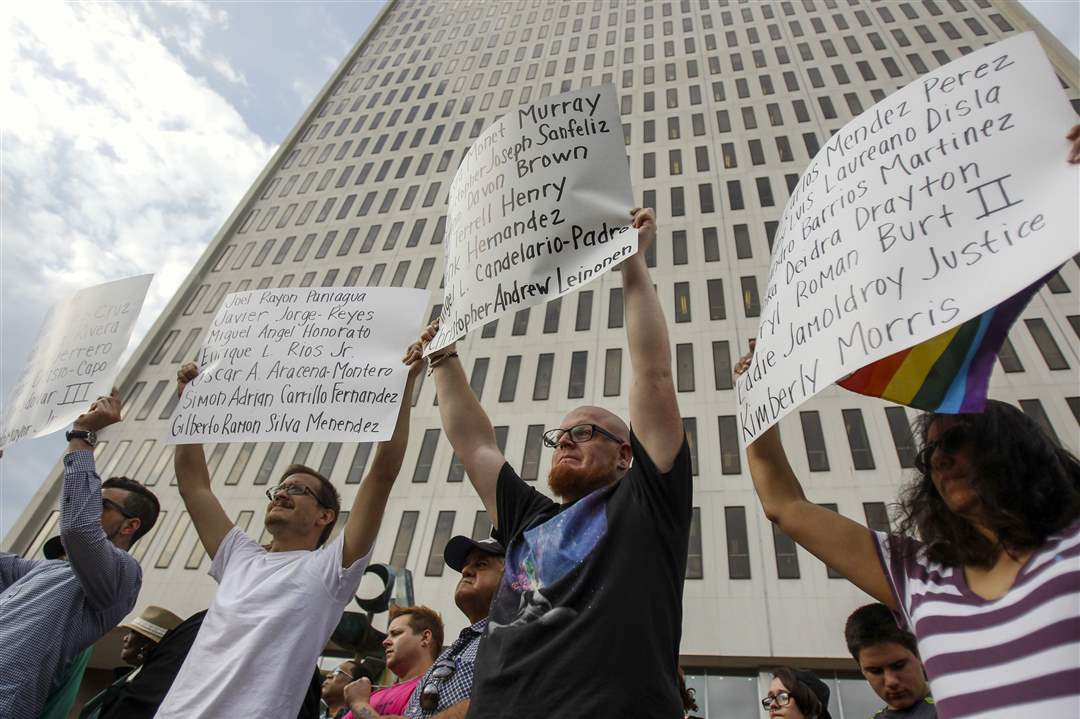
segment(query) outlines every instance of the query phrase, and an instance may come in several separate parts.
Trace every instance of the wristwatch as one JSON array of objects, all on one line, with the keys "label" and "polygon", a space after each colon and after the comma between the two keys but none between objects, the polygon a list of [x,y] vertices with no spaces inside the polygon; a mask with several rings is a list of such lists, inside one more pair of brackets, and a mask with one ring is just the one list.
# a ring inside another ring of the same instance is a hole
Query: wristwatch
[{"label": "wristwatch", "polygon": [[84,441],[93,448],[97,443],[97,435],[95,431],[75,430],[74,429],[66,432],[65,437],[68,442],[74,439],[80,439]]}]

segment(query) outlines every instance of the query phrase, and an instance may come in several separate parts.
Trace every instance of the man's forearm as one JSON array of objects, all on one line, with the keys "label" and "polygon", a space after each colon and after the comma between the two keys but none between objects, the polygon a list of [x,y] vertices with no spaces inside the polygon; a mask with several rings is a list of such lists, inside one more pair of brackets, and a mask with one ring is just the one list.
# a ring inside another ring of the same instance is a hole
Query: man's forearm
[{"label": "man's forearm", "polygon": [[778,427],[774,425],[747,447],[748,466],[756,493],[767,517],[772,521],[778,520],[785,506],[805,499],[804,491],[790,465],[780,439]]},{"label": "man's forearm", "polygon": [[202,444],[177,444],[174,450],[174,466],[179,491],[182,496],[186,493],[203,489],[210,490],[210,477]]},{"label": "man's forearm", "polygon": [[416,379],[410,375],[405,386],[400,407],[393,434],[390,439],[377,445],[369,474],[372,477],[393,482],[399,473],[407,447],[408,441],[412,403],[411,399]]},{"label": "man's forearm", "polygon": [[626,307],[626,330],[633,377],[638,378],[652,375],[671,376],[670,348],[666,321],[643,256],[637,254],[625,261],[622,267],[624,299]]},{"label": "man's forearm", "polygon": [[433,371],[435,379],[442,427],[454,449],[460,454],[467,453],[473,448],[483,445],[495,445],[496,441],[493,427],[486,413],[472,391],[465,375],[464,369],[457,357],[448,357],[437,363]]}]

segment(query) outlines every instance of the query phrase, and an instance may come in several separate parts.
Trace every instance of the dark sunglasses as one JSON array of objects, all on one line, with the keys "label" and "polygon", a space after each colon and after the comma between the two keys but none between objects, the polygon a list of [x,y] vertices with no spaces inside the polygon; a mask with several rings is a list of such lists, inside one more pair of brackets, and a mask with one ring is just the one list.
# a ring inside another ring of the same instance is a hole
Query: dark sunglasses
[{"label": "dark sunglasses", "polygon": [[586,423],[566,428],[557,428],[546,431],[542,436],[542,440],[545,445],[551,448],[556,448],[564,435],[569,434],[570,438],[576,445],[593,439],[597,433],[621,445],[624,441],[596,424]]},{"label": "dark sunglasses", "polygon": [[915,460],[915,467],[920,473],[927,474],[930,470],[932,457],[935,451],[940,450],[947,454],[952,454],[967,445],[971,439],[966,425],[958,424],[944,430],[936,441],[927,441],[917,454]]},{"label": "dark sunglasses", "polygon": [[425,678],[421,691],[419,702],[422,709],[426,712],[434,712],[439,705],[441,685],[456,671],[457,666],[454,658],[448,658],[435,663],[429,673]]},{"label": "dark sunglasses", "polygon": [[114,501],[104,497],[102,498],[103,506],[103,511],[111,509],[117,512],[127,519],[131,519],[136,518],[136,515],[128,513],[121,505]]}]

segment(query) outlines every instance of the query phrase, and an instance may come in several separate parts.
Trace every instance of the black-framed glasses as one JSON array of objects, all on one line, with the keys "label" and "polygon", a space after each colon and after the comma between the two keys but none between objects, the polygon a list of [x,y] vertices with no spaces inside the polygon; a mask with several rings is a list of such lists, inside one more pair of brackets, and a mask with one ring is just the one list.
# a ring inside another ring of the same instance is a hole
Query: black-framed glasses
[{"label": "black-framed glasses", "polygon": [[453,675],[457,667],[456,662],[452,657],[435,663],[424,679],[419,700],[421,708],[426,712],[434,712],[437,708],[439,703],[441,686],[447,679]]},{"label": "black-framed glasses", "polygon": [[542,438],[544,444],[551,448],[557,447],[564,435],[569,434],[570,438],[576,445],[593,439],[597,433],[621,445],[624,441],[596,424],[586,423],[566,428],[557,428],[549,430],[543,433]]},{"label": "black-framed glasses", "polygon": [[320,498],[316,493],[309,488],[301,484],[283,484],[285,483],[266,489],[265,494],[270,501],[274,501],[278,494],[283,492],[290,496],[295,496],[310,495],[321,506],[325,508],[329,508]]},{"label": "black-framed glasses", "polygon": [[915,458],[915,466],[918,471],[924,474],[929,473],[934,452],[939,449],[948,454],[956,452],[969,442],[969,433],[965,424],[956,424],[941,432],[938,439],[934,441],[927,441],[917,454]]},{"label": "black-framed glasses", "polygon": [[766,711],[770,710],[774,704],[779,707],[785,707],[789,705],[792,699],[792,695],[786,691],[782,691],[774,694],[771,693],[761,699],[761,704]]},{"label": "black-framed glasses", "polygon": [[135,514],[128,513],[119,503],[104,497],[102,498],[103,506],[103,510],[111,509],[117,512],[127,519],[137,518]]}]

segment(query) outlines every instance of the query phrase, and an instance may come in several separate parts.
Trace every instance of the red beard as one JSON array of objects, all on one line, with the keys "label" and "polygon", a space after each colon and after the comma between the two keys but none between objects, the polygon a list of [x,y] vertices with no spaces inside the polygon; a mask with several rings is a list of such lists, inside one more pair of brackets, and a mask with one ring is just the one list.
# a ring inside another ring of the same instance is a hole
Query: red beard
[{"label": "red beard", "polygon": [[559,463],[549,471],[548,485],[556,496],[572,501],[584,496],[598,489],[605,487],[614,482],[617,477],[613,469],[607,471],[596,469],[590,470]]}]

